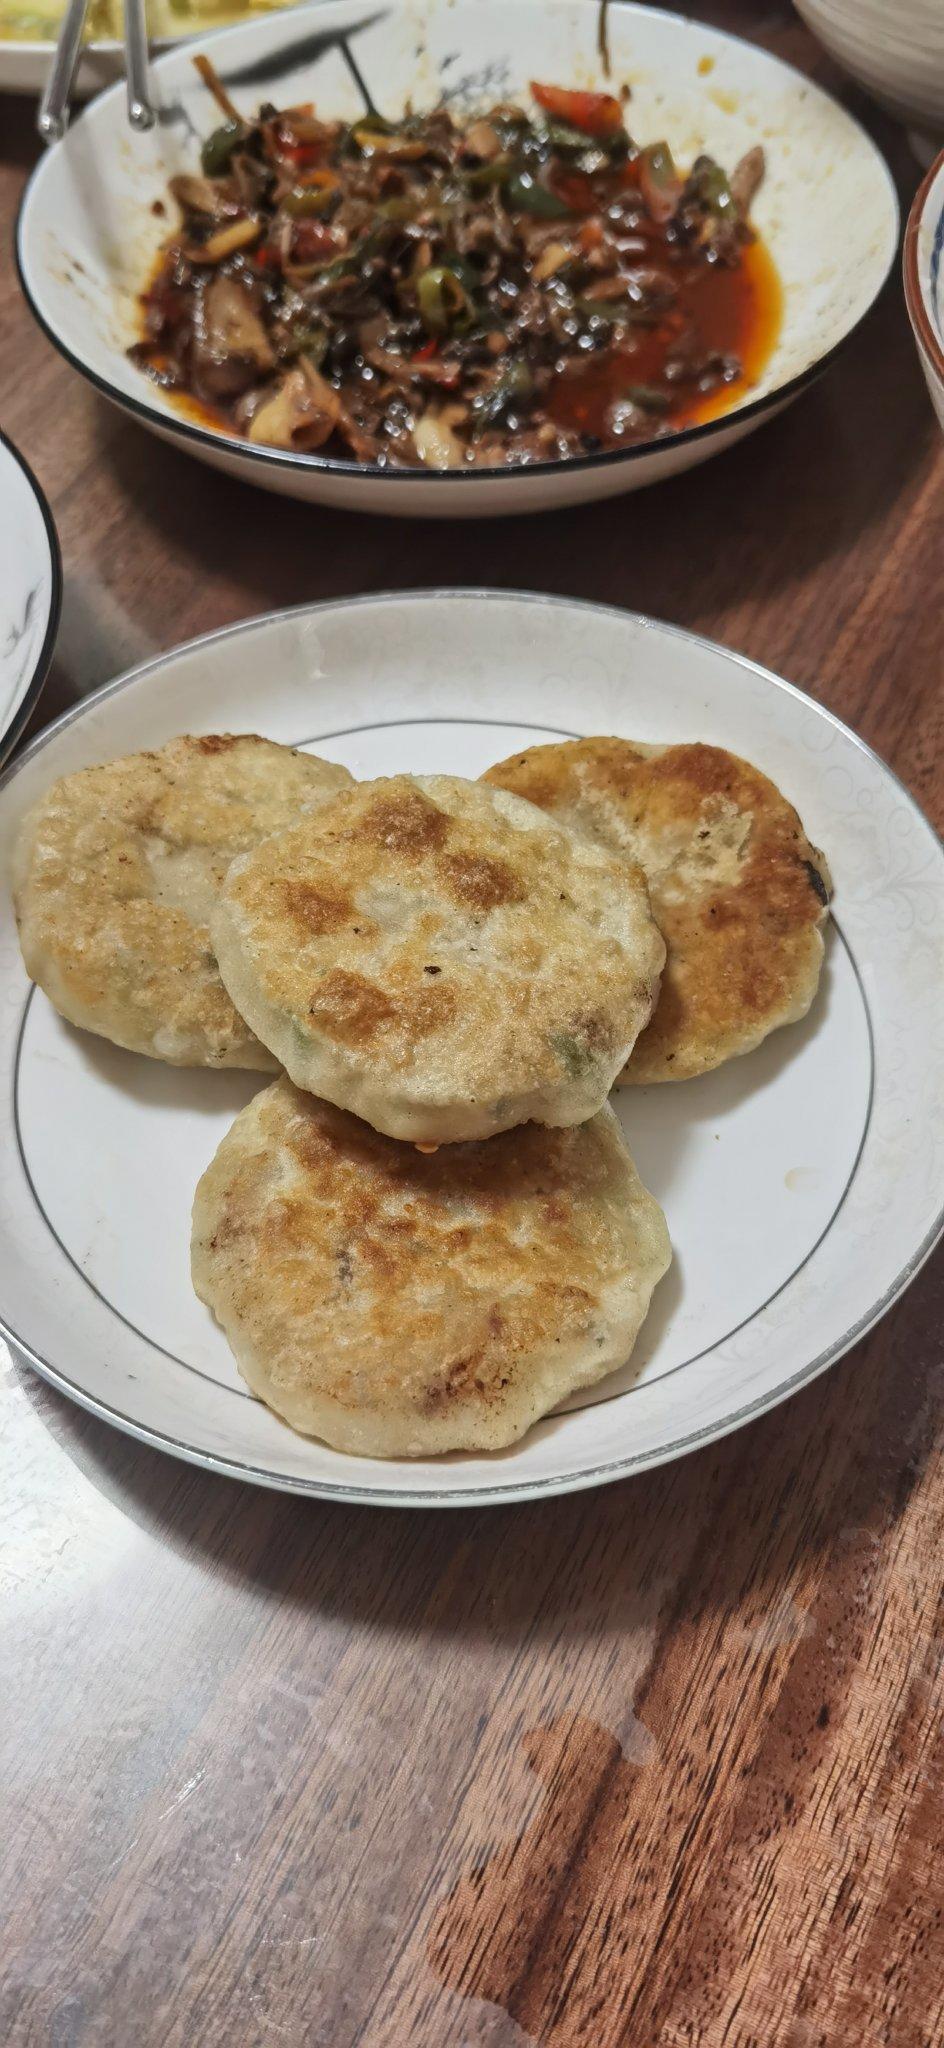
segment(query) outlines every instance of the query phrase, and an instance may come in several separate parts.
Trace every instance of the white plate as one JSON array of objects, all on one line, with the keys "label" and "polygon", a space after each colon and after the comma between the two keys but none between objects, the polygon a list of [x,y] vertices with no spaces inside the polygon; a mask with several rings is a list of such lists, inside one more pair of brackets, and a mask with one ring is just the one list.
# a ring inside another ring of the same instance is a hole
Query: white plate
[{"label": "white plate", "polygon": [[[737,440],[795,396],[824,366],[869,309],[887,274],[897,246],[898,206],[887,166],[866,134],[827,94],[759,48],[657,8],[614,3],[609,13],[613,79],[632,84],[631,127],[640,139],[668,138],[683,163],[705,147],[729,167],[758,139],[766,149],[769,169],[752,212],[780,271],[786,301],[781,333],[754,392],[721,418],[683,431],[656,445],[513,469],[449,473],[391,470],[253,446],[183,418],[171,399],[128,362],[125,351],[140,336],[137,297],[168,225],[151,211],[173,171],[194,167],[197,135],[213,125],[214,113],[185,48],[166,53],[151,70],[163,123],[144,137],[129,132],[122,85],[96,100],[33,172],[17,230],[21,278],[32,309],[55,345],[94,385],[153,429],[213,465],[287,495],[385,513],[480,515],[548,508],[623,492],[689,467]],[[350,119],[364,105],[341,48],[343,42],[383,111],[398,114],[410,97],[421,107],[446,94],[465,104],[525,93],[535,72],[564,83],[600,84],[595,7],[580,0],[327,0],[316,8],[253,21],[202,39],[240,107],[249,114],[265,96],[285,104],[314,97],[321,110]]]},{"label": "white plate", "polygon": [[0,433],[0,761],[9,753],[38,699],[52,655],[61,604],[61,558],[50,510],[34,476],[15,446]]},{"label": "white plate", "polygon": [[597,1484],[679,1455],[761,1413],[823,1370],[867,1329],[910,1281],[940,1233],[944,1162],[942,1007],[944,855],[913,800],[874,754],[818,705],[762,669],[714,645],[634,616],[575,603],[486,592],[384,596],[272,615],[192,643],[110,685],[43,734],[0,784],[0,856],[6,869],[19,817],[56,775],[189,730],[251,730],[316,749],[364,776],[407,770],[476,773],[520,746],[577,732],[614,732],[651,741],[700,738],[740,751],[777,779],[828,856],[836,880],[836,911],[820,993],[806,1023],[777,1033],[756,1053],[689,1084],[620,1092],[614,1097],[643,1177],[665,1208],[676,1253],[629,1368],[498,1456],[376,1463],[346,1457],[294,1434],[245,1392],[225,1340],[189,1286],[189,1211],[194,1186],[234,1115],[262,1083],[258,1076],[171,1070],[68,1028],[27,984],[8,899],[1,905],[0,1202],[5,1243],[2,1314],[10,1340],[59,1387],[122,1428],[195,1462],[290,1491],[408,1505],[506,1501]]}]

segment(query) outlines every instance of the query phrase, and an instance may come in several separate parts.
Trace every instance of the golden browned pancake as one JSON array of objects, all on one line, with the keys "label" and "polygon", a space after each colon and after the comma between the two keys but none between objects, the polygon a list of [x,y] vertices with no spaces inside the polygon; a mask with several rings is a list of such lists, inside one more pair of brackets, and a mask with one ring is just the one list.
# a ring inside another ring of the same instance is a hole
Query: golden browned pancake
[{"label": "golden browned pancake", "polygon": [[233,864],[211,921],[223,981],[238,1009],[298,1085],[361,1116],[391,1136],[436,1143],[483,1137],[528,1120],[558,1125],[580,1122],[599,1109],[653,1005],[665,949],[650,912],[645,879],[622,858],[571,833],[519,798],[456,777],[398,777],[357,786]]},{"label": "golden browned pancake", "polygon": [[655,1286],[671,1259],[663,1213],[640,1182],[610,1107],[578,1128],[550,1130],[531,1124],[478,1143],[447,1146],[428,1157],[292,1086],[285,1076],[256,1095],[232,1126],[197,1188],[193,1214],[192,1266],[195,1289],[218,1317],[249,1387],[292,1426],[343,1451],[379,1457],[418,1457],[454,1450],[497,1450],[509,1444],[572,1390],[593,1384],[629,1356]]},{"label": "golden browned pancake", "polygon": [[209,917],[231,859],[351,782],[348,770],[252,735],[179,737],[162,747],[73,773],[57,781],[23,821],[14,859],[14,892],[21,945],[27,970],[66,1019],[129,1049],[178,1065],[275,1069],[278,1064],[247,1027],[221,983],[208,932]]},{"label": "golden browned pancake", "polygon": [[648,881],[653,910],[666,942],[667,958],[656,1013],[637,1041],[620,1080],[641,1083],[690,1078],[755,1047],[774,1029],[804,1016],[816,991],[824,950],[823,933],[832,883],[824,857],[807,839],[798,815],[769,779],[748,763],[722,749],[697,743],[657,748],[604,737],[534,747],[488,770],[486,780],[526,798],[596,843],[642,867]]}]

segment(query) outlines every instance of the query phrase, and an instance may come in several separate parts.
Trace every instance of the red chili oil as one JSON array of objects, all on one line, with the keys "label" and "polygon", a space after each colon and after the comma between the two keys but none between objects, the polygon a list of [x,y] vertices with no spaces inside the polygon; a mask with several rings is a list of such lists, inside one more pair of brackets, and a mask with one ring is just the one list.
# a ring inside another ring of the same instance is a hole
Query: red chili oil
[{"label": "red chili oil", "polygon": [[[750,393],[769,357],[778,334],[782,313],[782,288],[773,260],[761,240],[746,244],[736,267],[687,261],[676,267],[660,252],[661,261],[679,292],[665,318],[659,324],[643,326],[617,348],[600,350],[583,365],[561,372],[546,395],[544,405],[558,424],[612,446],[609,409],[640,385],[663,395],[668,403],[652,419],[676,430],[717,416]],[[740,375],[706,392],[691,383],[675,383],[665,375],[666,365],[678,343],[680,331],[691,322],[700,352],[715,351],[740,361]],[[628,441],[646,437],[630,431]]]}]

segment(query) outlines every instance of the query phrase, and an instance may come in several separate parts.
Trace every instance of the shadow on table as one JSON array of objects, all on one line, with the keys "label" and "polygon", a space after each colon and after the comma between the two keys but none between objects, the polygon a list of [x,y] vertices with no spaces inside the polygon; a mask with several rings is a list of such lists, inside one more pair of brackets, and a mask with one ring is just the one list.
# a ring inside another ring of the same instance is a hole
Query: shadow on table
[{"label": "shadow on table", "polygon": [[579,1640],[642,1622],[670,1627],[741,1607],[774,1611],[798,1576],[808,1582],[853,1530],[877,1542],[894,1525],[918,1482],[940,1426],[944,1261],[928,1263],[903,1302],[836,1368],[774,1412],[699,1453],[608,1488],[512,1507],[419,1512],[335,1505],[266,1492],[191,1469],[131,1441],[49,1393],[23,1368],[24,1386],[47,1428],[95,1486],[136,1523],[230,1579],[319,1615],[416,1635],[481,1636],[514,1644],[524,1635]]}]

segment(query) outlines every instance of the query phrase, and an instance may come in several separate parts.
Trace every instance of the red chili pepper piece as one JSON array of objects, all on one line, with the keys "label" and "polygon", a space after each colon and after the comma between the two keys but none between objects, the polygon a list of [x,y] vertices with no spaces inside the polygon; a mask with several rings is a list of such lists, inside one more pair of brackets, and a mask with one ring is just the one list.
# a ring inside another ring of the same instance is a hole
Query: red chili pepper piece
[{"label": "red chili pepper piece", "polygon": [[623,111],[620,101],[612,95],[565,89],[531,81],[531,92],[538,104],[553,117],[589,135],[600,138],[610,137],[618,133],[623,126]]}]

